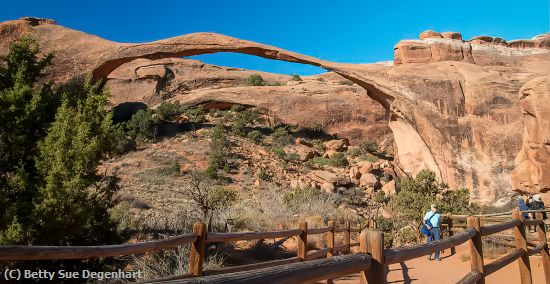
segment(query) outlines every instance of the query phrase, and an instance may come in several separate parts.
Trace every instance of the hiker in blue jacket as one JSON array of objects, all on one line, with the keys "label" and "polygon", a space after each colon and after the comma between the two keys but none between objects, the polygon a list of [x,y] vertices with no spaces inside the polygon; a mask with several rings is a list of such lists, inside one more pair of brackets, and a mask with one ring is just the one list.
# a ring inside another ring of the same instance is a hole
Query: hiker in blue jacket
[{"label": "hiker in blue jacket", "polygon": [[[440,228],[441,220],[441,216],[437,209],[437,204],[431,204],[431,209],[425,214],[424,219],[424,223],[430,232],[427,236],[427,242],[430,243],[433,241],[438,241],[441,239]],[[440,261],[440,251],[434,253],[434,260]],[[432,260],[431,253],[427,259]]]},{"label": "hiker in blue jacket", "polygon": [[[521,196],[519,196],[518,199],[518,206],[520,211],[525,211],[529,210],[529,208],[525,202],[524,198]],[[527,213],[523,213],[523,218],[525,219],[529,219],[529,214]]]}]

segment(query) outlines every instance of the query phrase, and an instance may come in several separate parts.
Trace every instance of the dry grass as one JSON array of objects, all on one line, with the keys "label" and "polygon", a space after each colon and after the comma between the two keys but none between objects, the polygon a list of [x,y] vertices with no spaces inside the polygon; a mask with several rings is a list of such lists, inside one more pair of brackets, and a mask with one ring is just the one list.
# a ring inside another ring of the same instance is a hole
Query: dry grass
[{"label": "dry grass", "polygon": [[[135,271],[139,270],[142,274],[142,280],[149,280],[184,274],[188,272],[189,267],[190,245],[180,247],[156,253],[151,253],[133,257],[129,263]],[[215,269],[222,268],[224,259],[221,256],[214,254],[207,257],[204,266],[204,270]]]},{"label": "dry grass", "polygon": [[485,258],[492,259],[496,259],[512,252],[515,248],[511,244],[513,243],[508,240],[500,238],[494,237],[489,237],[484,240],[483,245],[483,254]]}]

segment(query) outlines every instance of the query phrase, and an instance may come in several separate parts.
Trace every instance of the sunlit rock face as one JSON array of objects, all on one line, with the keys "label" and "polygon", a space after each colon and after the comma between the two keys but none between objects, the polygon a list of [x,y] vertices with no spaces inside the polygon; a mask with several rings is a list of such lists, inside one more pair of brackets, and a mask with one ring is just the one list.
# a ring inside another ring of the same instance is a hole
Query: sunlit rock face
[{"label": "sunlit rock face", "polygon": [[550,83],[550,76],[544,76],[533,79],[522,87],[519,93],[520,97],[520,102],[523,112],[524,134],[522,148],[516,159],[516,167],[512,174],[511,179],[512,186],[514,190],[522,193],[529,193],[546,192],[550,190]]}]

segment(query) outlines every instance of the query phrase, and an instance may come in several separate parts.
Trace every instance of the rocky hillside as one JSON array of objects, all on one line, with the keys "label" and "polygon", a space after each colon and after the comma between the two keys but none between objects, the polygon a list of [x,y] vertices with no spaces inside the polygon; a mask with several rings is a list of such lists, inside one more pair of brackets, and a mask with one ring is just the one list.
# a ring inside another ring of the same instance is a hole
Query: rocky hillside
[{"label": "rocky hillside", "polygon": [[[505,197],[513,190],[524,192],[548,191],[548,141],[543,134],[528,134],[522,143],[524,113],[520,101],[524,97],[520,90],[528,82],[550,74],[549,34],[537,36],[530,40],[508,41],[497,37],[485,36],[464,40],[459,33],[424,32],[418,40],[401,41],[396,45],[394,66],[383,64],[343,64],[326,61],[270,46],[211,33],[191,34],[150,43],[129,44],[113,42],[57,25],[51,20],[26,18],[0,24],[0,54],[4,54],[9,43],[26,33],[34,33],[44,52],[54,51],[57,55],[48,77],[60,83],[91,73],[95,80],[108,79],[115,103],[143,103],[153,105],[163,100],[177,100],[187,104],[207,104],[224,105],[236,103],[266,108],[276,118],[288,123],[320,128],[355,140],[385,132],[386,127],[377,123],[386,117],[395,139],[395,165],[409,175],[414,175],[424,168],[434,171],[439,179],[454,188],[468,187],[477,201],[488,204]],[[333,72],[322,81],[315,78],[304,78],[304,82],[289,87],[285,78],[263,74],[275,86],[247,87],[241,85],[248,71],[214,67],[193,61],[166,59],[214,52],[239,52],[273,59],[319,66]],[[545,108],[534,115],[537,126],[529,127],[543,132],[548,123]],[[516,155],[524,165],[512,185],[510,179]],[[521,144],[532,143],[536,149],[534,154]],[[381,126],[363,131],[364,124]],[[350,80],[354,85],[335,83],[343,80]],[[336,79],[336,73],[344,79]]]},{"label": "rocky hillside", "polygon": [[[155,140],[143,144],[135,150],[105,161],[99,171],[115,175],[120,178],[120,189],[116,198],[129,206],[128,210],[143,220],[161,220],[181,215],[190,199],[186,191],[196,173],[208,171],[213,162],[214,124],[225,128],[225,144],[223,151],[222,165],[215,171],[217,183],[234,189],[242,196],[249,196],[243,202],[250,202],[258,198],[259,192],[275,188],[279,196],[286,196],[296,190],[320,190],[327,193],[338,193],[330,196],[344,196],[360,192],[355,198],[359,199],[371,200],[377,192],[383,192],[384,198],[390,198],[397,193],[399,180],[406,176],[392,164],[392,143],[390,139],[382,143],[371,141],[355,146],[351,146],[348,139],[341,139],[321,131],[283,125],[271,126],[267,115],[251,124],[247,124],[246,131],[236,127],[236,122],[241,115],[259,114],[258,109],[245,110],[237,104],[230,109],[222,111],[212,109],[204,118],[201,123],[185,130],[159,137]],[[155,226],[144,222],[143,226]],[[158,126],[165,127],[167,122]],[[329,204],[333,208],[337,204]]]}]

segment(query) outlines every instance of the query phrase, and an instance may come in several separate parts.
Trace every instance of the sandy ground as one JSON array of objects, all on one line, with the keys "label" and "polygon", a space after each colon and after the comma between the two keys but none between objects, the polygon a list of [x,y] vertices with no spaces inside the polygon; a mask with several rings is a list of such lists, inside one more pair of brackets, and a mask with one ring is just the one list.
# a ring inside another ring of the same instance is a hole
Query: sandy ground
[{"label": "sandy ground", "polygon": [[[468,273],[470,272],[470,260],[460,261],[460,255],[464,254],[469,255],[466,243],[456,248],[457,254],[450,256],[450,250],[446,250],[442,255],[442,262],[430,261],[425,257],[418,258],[403,263],[390,265],[388,275],[388,283],[431,283],[443,284],[448,283],[455,283]],[[518,263],[516,261],[501,269],[486,278],[486,284],[507,284],[520,283]],[[545,283],[542,265],[540,256],[532,256],[530,260],[532,271],[533,283]],[[340,278],[333,282],[341,284],[354,283],[359,283],[359,274],[355,274]],[[491,263],[492,259],[485,259],[485,264]]]}]

